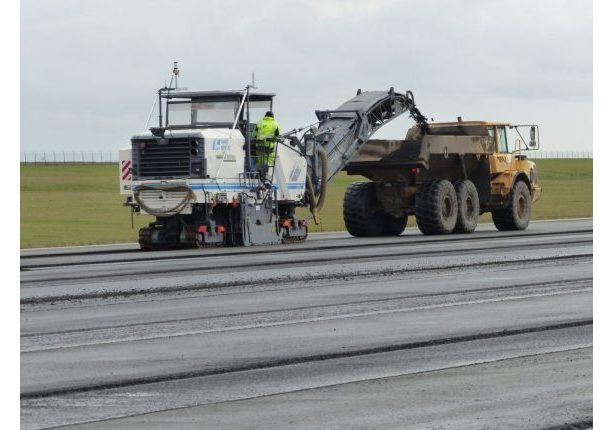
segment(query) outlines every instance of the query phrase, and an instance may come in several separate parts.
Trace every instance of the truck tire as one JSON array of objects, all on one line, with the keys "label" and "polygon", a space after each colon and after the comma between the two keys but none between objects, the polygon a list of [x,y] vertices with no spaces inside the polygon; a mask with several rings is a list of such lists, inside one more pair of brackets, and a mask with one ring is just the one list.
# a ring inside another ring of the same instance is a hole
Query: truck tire
[{"label": "truck tire", "polygon": [[384,236],[397,236],[401,235],[404,231],[407,225],[408,219],[407,214],[399,218],[389,214],[384,214],[384,224],[382,234]]},{"label": "truck tire", "polygon": [[503,231],[522,230],[526,229],[530,221],[532,200],[530,192],[527,185],[524,181],[517,181],[513,187],[510,201],[506,207],[492,211],[492,217],[494,224],[498,230]]},{"label": "truck tire", "polygon": [[385,221],[384,212],[381,210],[380,203],[377,199],[375,185],[373,182],[354,182],[346,190],[343,203],[343,211],[344,221],[347,231],[352,235],[356,237],[363,237],[378,236],[382,235]]},{"label": "truck tire", "polygon": [[457,215],[458,209],[455,189],[451,182],[447,180],[436,180],[422,184],[415,198],[415,212],[417,224],[419,229],[423,234],[428,235],[448,234],[454,231],[457,220]]},{"label": "truck tire", "polygon": [[470,233],[475,230],[478,222],[480,207],[478,192],[473,182],[469,180],[464,180],[456,183],[455,188],[457,196],[458,209],[457,220],[454,230],[455,233]]}]

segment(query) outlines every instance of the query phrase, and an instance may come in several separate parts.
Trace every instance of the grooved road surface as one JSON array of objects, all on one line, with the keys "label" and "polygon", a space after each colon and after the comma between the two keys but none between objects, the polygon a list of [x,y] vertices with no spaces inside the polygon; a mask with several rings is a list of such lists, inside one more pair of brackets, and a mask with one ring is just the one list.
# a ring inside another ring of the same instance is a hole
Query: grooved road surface
[{"label": "grooved road surface", "polygon": [[497,232],[491,225],[481,225],[475,234],[428,237],[411,230],[396,238],[351,238],[346,233],[314,234],[306,243],[271,247],[189,250],[143,253],[133,245],[27,250],[21,252],[21,428],[196,428],[477,428],[591,428],[592,418],[592,219],[533,222],[526,232]]}]

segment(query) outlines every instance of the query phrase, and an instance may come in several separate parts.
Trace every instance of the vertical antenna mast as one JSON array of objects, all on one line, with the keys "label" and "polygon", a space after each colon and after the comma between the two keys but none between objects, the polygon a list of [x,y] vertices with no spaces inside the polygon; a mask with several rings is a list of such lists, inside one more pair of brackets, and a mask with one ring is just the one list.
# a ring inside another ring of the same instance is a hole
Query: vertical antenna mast
[{"label": "vertical antenna mast", "polygon": [[179,88],[178,83],[178,78],[180,71],[178,67],[178,62],[174,62],[174,67],[172,72],[173,74],[171,81],[171,86],[173,83],[173,76],[175,80],[175,87],[173,88],[177,89]]},{"label": "vertical antenna mast", "polygon": [[[163,88],[159,89],[157,93],[158,95],[158,106],[159,112],[158,119],[159,127],[161,128],[163,127],[162,106],[162,93],[166,90],[168,95],[171,89],[177,89],[178,85],[178,76],[180,72],[178,66],[178,62],[174,62],[174,67],[172,71],[171,81],[170,79],[169,87],[167,87],[166,80]],[[173,79],[175,79],[175,88],[173,88]],[[168,123],[168,117],[167,120]],[[148,121],[149,124],[149,118]]]}]

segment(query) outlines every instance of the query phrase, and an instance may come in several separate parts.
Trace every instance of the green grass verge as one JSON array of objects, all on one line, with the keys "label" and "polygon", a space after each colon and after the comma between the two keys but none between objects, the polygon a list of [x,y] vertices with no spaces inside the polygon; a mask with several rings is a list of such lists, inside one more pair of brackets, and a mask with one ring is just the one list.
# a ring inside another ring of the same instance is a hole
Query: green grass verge
[{"label": "green grass verge", "polygon": [[[136,240],[139,228],[152,220],[150,216],[135,216],[133,230],[130,220],[130,211],[122,206],[124,199],[119,193],[117,166],[111,165],[39,166],[21,165],[20,219],[21,248],[37,247],[132,242]],[[593,162],[588,159],[550,159],[537,161],[539,180],[543,188],[543,197],[533,208],[532,219],[544,219],[586,217],[592,217],[592,190]],[[345,230],[342,215],[343,196],[348,183],[364,180],[360,177],[348,176],[342,173],[329,185],[327,201],[321,213],[322,224],[318,226],[310,225],[310,231],[334,231]],[[486,214],[481,217],[481,222],[491,222],[490,215]],[[414,218],[410,217],[409,226],[415,226]]]},{"label": "green grass verge", "polygon": [[39,166],[21,165],[20,217],[21,247],[36,247],[127,242],[135,242],[139,228],[150,221],[153,217],[135,217],[135,230],[131,229],[130,210],[121,206],[125,198],[119,195],[118,172],[117,167],[112,165]]}]

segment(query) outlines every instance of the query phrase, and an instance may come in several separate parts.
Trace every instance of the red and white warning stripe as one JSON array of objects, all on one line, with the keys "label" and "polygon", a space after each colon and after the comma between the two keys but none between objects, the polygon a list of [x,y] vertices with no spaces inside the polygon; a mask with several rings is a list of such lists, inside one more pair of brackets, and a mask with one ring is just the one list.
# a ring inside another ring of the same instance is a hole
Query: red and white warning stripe
[{"label": "red and white warning stripe", "polygon": [[131,180],[131,160],[122,160],[121,163],[121,176],[123,181],[127,180]]}]

